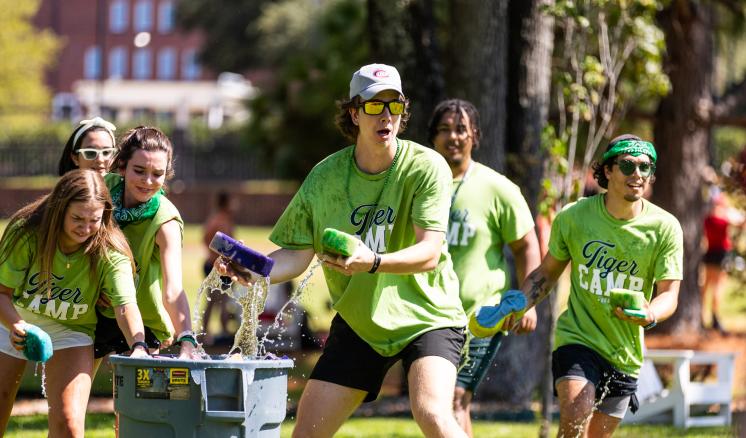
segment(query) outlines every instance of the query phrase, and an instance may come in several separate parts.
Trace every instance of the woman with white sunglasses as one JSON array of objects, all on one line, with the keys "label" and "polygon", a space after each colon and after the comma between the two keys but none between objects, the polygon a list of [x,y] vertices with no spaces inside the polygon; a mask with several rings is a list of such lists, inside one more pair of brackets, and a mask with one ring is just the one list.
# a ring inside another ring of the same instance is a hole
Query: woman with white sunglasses
[{"label": "woman with white sunglasses", "polygon": [[73,169],[90,169],[104,175],[108,172],[109,167],[117,149],[114,134],[116,127],[111,123],[99,117],[88,120],[82,120],[68,139],[59,162],[59,175],[61,176]]}]

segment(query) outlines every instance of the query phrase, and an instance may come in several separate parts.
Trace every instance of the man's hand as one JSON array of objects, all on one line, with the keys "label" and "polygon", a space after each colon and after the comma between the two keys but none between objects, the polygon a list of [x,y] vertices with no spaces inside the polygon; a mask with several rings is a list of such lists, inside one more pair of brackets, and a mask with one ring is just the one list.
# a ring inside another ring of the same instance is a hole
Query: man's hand
[{"label": "man's hand", "polygon": [[234,268],[231,262],[227,259],[221,256],[215,261],[213,265],[221,276],[225,276],[230,278],[232,282],[237,282],[251,288],[258,278],[253,273],[246,271],[240,271]]},{"label": "man's hand", "polygon": [[639,317],[626,314],[621,307],[616,307],[614,310],[614,315],[618,318],[624,321],[644,327],[649,325],[657,321],[656,316],[652,310],[648,301],[645,300],[641,309],[639,313],[643,313],[646,317]]},{"label": "man's hand", "polygon": [[533,307],[528,310],[518,322],[517,327],[513,327],[513,325],[506,325],[506,328],[511,327],[516,334],[525,334],[533,332],[536,328],[537,324],[537,316],[536,309],[537,308]]},{"label": "man's hand", "polygon": [[322,262],[325,267],[332,269],[345,275],[349,276],[355,273],[371,271],[375,258],[373,251],[363,244],[359,242],[353,254],[348,257],[327,253],[317,254],[317,256]]}]

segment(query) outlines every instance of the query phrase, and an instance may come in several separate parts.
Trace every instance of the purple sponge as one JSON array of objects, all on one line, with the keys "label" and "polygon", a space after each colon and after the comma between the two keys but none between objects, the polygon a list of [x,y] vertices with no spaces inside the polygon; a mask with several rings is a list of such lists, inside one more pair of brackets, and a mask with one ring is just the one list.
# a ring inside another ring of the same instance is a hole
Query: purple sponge
[{"label": "purple sponge", "polygon": [[260,275],[264,277],[268,277],[274,264],[274,260],[246,246],[222,232],[217,232],[210,243],[209,248],[213,251],[231,260],[232,264],[236,267],[244,269]]}]

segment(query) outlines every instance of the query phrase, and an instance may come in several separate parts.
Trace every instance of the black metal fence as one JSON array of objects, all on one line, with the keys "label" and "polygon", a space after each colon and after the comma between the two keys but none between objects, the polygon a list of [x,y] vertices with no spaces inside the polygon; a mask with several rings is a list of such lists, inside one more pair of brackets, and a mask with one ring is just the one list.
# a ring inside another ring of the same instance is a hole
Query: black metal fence
[{"label": "black metal fence", "polygon": [[[206,144],[196,145],[183,143],[175,147],[174,162],[176,178],[185,181],[217,181],[270,179],[275,177],[272,167],[252,155],[247,147],[236,144]],[[11,145],[0,145],[0,178],[23,176],[57,175],[59,158],[64,145],[60,144],[15,144]]]}]

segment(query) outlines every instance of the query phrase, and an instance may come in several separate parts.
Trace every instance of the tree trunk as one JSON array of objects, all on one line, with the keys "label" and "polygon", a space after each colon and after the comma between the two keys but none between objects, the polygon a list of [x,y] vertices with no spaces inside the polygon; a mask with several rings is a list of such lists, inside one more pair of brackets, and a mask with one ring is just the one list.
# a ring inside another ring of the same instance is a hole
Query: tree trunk
[{"label": "tree trunk", "polygon": [[446,86],[449,96],[463,98],[472,102],[480,112],[482,135],[479,149],[475,154],[475,158],[482,163],[503,172],[505,164],[505,134],[507,71],[506,67],[508,26],[507,15],[508,0],[455,0],[450,3],[450,37],[447,57]]},{"label": "tree trunk", "polygon": [[671,319],[662,324],[661,331],[668,333],[695,333],[701,331],[701,303],[698,282],[698,268],[701,257],[700,240],[705,209],[701,191],[703,180],[701,172],[708,163],[708,147],[710,135],[709,116],[712,101],[711,80],[713,70],[712,15],[711,6],[703,2],[688,0],[674,0],[659,16],[660,25],[665,34],[667,54],[664,64],[672,85],[672,92],[661,101],[657,111],[654,132],[655,142],[659,157],[652,201],[677,217],[683,229],[684,239],[684,262],[678,309]]},{"label": "tree trunk", "polygon": [[[550,92],[551,58],[553,43],[553,21],[551,17],[542,13],[540,8],[552,0],[511,0],[509,10],[510,23],[508,77],[507,107],[511,109],[507,116],[507,148],[508,152],[507,172],[513,181],[520,186],[530,206],[535,214],[543,173],[543,156],[541,146],[541,132],[547,120]],[[539,382],[545,380],[551,348],[548,343],[552,338],[552,300],[547,300],[537,307],[539,323],[535,332],[529,335],[509,336],[504,341],[494,367],[478,392],[479,397],[494,397],[524,408],[528,408]]]},{"label": "tree trunk", "polygon": [[371,62],[383,63],[395,66],[399,71],[402,78],[403,91],[410,102],[410,118],[405,132],[401,136],[427,146],[427,125],[431,111],[444,96],[444,85],[443,68],[440,62],[440,53],[435,35],[436,23],[433,7],[433,0],[413,0],[409,2],[388,2],[369,0],[367,4],[368,8],[368,22],[371,38]]}]

